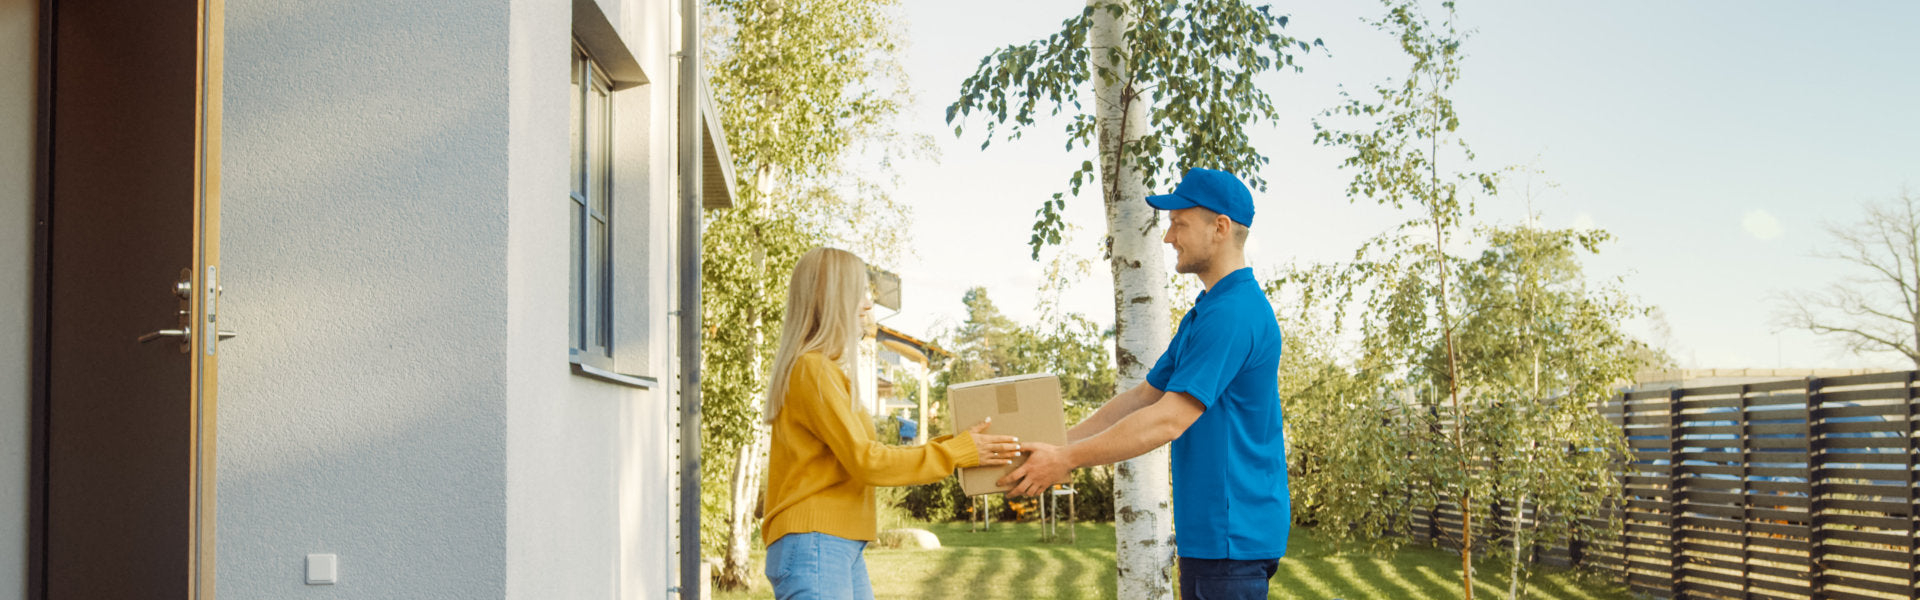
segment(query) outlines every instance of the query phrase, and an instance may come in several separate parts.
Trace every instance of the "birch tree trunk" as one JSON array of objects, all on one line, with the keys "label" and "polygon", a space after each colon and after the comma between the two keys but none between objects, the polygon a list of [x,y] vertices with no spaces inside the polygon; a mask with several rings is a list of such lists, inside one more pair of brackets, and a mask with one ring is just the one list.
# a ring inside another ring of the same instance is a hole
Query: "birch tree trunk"
[{"label": "birch tree trunk", "polygon": [[[746,589],[755,576],[750,553],[754,542],[752,534],[757,517],[754,510],[760,498],[761,473],[765,466],[765,456],[770,440],[770,428],[756,419],[749,440],[738,448],[733,464],[737,465],[730,478],[729,514],[728,523],[729,532],[727,548],[718,583],[725,589]],[[754,318],[756,348],[764,339],[764,325],[759,318]],[[755,381],[764,381],[764,368],[756,358],[753,371]]]},{"label": "birch tree trunk", "polygon": [[763,459],[769,439],[765,426],[756,424],[756,432],[749,443],[741,446],[736,456],[735,469],[730,480],[729,536],[724,566],[720,575],[726,589],[744,589],[755,576],[751,557],[753,524],[756,519],[755,511],[760,495],[761,473],[765,464]]},{"label": "birch tree trunk", "polygon": [[[1522,533],[1525,526],[1523,519],[1525,507],[1529,499],[1529,493],[1523,492],[1514,508],[1510,521],[1510,532],[1513,556],[1510,571],[1509,600],[1519,600],[1522,587],[1521,583],[1522,565],[1527,558],[1522,555],[1524,546]],[[1537,509],[1535,517],[1537,523],[1539,516]]]},{"label": "birch tree trunk", "polygon": [[[755,577],[750,551],[755,541],[752,535],[757,517],[755,513],[761,494],[761,473],[765,466],[765,455],[770,442],[770,428],[756,418],[749,439],[738,448],[733,463],[736,467],[731,475],[729,489],[728,541],[726,552],[717,583],[724,589],[736,590],[748,588]],[[766,291],[767,252],[756,239],[752,259],[758,276],[753,296],[760,302],[775,302]],[[774,194],[778,170],[770,165],[761,165],[755,172],[757,194],[768,203],[779,200]],[[757,384],[752,393],[764,395],[763,385],[767,382],[765,357],[757,356],[752,361],[751,378]],[[751,325],[754,335],[754,349],[763,348],[766,336],[764,320],[756,313]],[[766,218],[765,202],[748,206],[761,218]]]},{"label": "birch tree trunk", "polygon": [[[1162,259],[1162,232],[1153,209],[1143,201],[1147,193],[1142,175],[1130,160],[1133,153],[1124,146],[1145,134],[1148,107],[1133,88],[1123,57],[1125,40],[1133,15],[1114,16],[1107,7],[1127,5],[1115,0],[1087,0],[1093,11],[1088,41],[1094,74],[1101,182],[1108,224],[1108,247],[1115,291],[1117,389],[1129,389],[1139,383],[1167,346],[1170,336],[1166,292],[1167,274]],[[1172,599],[1171,573],[1174,553],[1168,451],[1165,446],[1116,466],[1115,484],[1118,597],[1124,600]]]}]

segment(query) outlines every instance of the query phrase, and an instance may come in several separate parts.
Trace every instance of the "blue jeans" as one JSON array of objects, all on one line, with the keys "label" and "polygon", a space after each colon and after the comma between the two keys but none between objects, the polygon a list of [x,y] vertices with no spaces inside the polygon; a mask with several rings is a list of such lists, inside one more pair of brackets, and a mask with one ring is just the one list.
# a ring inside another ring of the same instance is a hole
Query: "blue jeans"
[{"label": "blue jeans", "polygon": [[1269,579],[1277,572],[1277,559],[1249,560],[1214,559],[1200,559],[1180,557],[1180,597],[1184,600],[1264,600],[1268,597]]},{"label": "blue jeans", "polygon": [[870,600],[874,598],[863,553],[867,542],[849,540],[822,533],[796,533],[784,535],[768,547],[766,558],[766,575],[772,584],[776,600]]}]

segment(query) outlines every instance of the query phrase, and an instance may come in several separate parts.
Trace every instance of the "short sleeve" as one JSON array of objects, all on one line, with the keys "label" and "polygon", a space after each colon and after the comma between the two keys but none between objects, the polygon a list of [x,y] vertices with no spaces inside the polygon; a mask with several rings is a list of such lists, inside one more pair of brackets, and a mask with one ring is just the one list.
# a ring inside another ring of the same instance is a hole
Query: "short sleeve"
[{"label": "short sleeve", "polygon": [[[1226,311],[1222,311],[1211,318],[1196,318],[1187,324],[1193,330],[1184,332],[1184,340],[1169,350],[1149,373],[1148,384],[1163,391],[1185,393],[1210,409],[1223,393],[1246,362],[1251,350],[1251,330],[1225,318]],[[1160,382],[1154,381],[1157,372]]]},{"label": "short sleeve", "polygon": [[1176,336],[1171,345],[1160,356],[1145,378],[1147,384],[1158,390],[1165,390],[1176,361],[1175,357],[1182,338]]}]

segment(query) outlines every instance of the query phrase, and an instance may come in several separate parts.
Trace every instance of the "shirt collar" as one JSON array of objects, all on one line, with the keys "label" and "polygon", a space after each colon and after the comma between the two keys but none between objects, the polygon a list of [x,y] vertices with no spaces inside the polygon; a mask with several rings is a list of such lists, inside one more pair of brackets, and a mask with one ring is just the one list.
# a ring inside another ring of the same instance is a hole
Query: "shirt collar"
[{"label": "shirt collar", "polygon": [[1195,308],[1200,307],[1209,296],[1216,296],[1222,292],[1232,290],[1245,285],[1250,285],[1254,282],[1251,267],[1243,267],[1228,274],[1217,281],[1211,290],[1204,290],[1196,297]]}]

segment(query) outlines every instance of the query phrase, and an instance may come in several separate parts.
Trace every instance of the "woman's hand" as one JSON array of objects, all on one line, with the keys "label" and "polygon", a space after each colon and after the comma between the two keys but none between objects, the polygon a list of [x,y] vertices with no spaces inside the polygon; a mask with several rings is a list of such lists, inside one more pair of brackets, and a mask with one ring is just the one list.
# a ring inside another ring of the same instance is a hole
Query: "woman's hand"
[{"label": "woman's hand", "polygon": [[990,418],[967,429],[967,434],[971,435],[978,454],[980,466],[999,466],[1012,464],[1012,458],[1019,456],[1021,447],[1017,438],[1010,436],[983,434],[992,422]]}]

